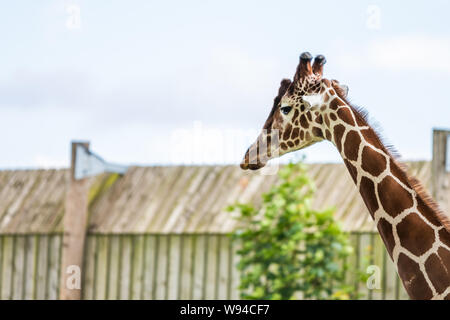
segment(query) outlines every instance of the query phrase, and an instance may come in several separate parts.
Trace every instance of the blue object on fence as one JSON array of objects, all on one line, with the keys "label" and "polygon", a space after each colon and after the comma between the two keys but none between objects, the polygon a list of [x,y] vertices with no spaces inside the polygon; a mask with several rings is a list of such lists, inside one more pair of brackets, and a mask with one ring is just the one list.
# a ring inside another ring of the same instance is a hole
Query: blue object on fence
[{"label": "blue object on fence", "polygon": [[111,163],[107,162],[99,156],[93,153],[84,146],[79,143],[76,147],[75,165],[74,174],[74,178],[77,180],[97,175],[105,172],[109,172],[123,174],[127,171],[128,167],[126,166]]}]

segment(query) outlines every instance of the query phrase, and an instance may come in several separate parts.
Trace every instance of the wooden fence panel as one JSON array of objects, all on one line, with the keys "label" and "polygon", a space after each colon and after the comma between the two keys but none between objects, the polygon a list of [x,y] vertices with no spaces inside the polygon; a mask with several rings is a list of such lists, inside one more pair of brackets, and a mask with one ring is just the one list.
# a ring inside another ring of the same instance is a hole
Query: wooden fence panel
[{"label": "wooden fence panel", "polygon": [[[84,299],[239,299],[239,272],[236,267],[239,257],[236,252],[240,246],[226,235],[211,234],[185,235],[110,235],[90,234],[87,238],[83,274],[82,293]],[[0,299],[57,299],[59,290],[59,278],[61,262],[61,235],[0,235]],[[408,299],[391,260],[378,234],[364,233],[351,234],[351,241],[356,251],[347,260],[353,271],[346,274],[346,282],[354,287],[363,299]],[[380,289],[369,290],[364,282],[360,282],[358,273],[365,273],[367,265],[375,265],[381,269]]]},{"label": "wooden fence panel", "polygon": [[137,300],[142,299],[142,295],[144,285],[143,281],[144,277],[144,235],[137,235],[132,237],[132,242],[131,275],[131,282],[132,286],[130,299]]},{"label": "wooden fence panel", "polygon": [[383,243],[381,239],[378,235],[374,233],[370,233],[370,246],[373,253],[372,258],[371,256],[370,264],[377,266],[381,272],[379,282],[378,280],[379,288],[374,288],[369,291],[369,299],[378,300],[382,300],[383,284],[383,255],[386,251]]},{"label": "wooden fence panel", "polygon": [[180,282],[180,286],[179,299],[192,299],[192,286],[193,276],[194,254],[195,253],[194,248],[195,243],[194,241],[195,237],[187,235],[182,235],[181,244],[181,259]]},{"label": "wooden fence panel", "polygon": [[90,300],[94,299],[95,277],[96,277],[95,272],[95,264],[97,248],[96,247],[97,240],[96,236],[87,237],[85,244],[86,248],[85,249],[85,254],[82,271],[81,269],[83,279],[82,288],[82,299]]},{"label": "wooden fence panel", "polygon": [[360,255],[360,234],[350,234],[350,244],[353,248],[354,252],[350,256],[346,258],[346,262],[348,265],[348,269],[345,276],[346,285],[347,284],[355,288],[354,293],[357,294],[359,286],[358,275],[355,273],[355,269],[359,271]]},{"label": "wooden fence panel", "polygon": [[206,272],[205,276],[206,278],[204,290],[204,295],[205,299],[216,299],[216,290],[218,271],[218,251],[219,237],[221,236],[215,235],[207,235],[206,260]]},{"label": "wooden fence panel", "polygon": [[192,294],[191,299],[204,299],[204,295],[203,291],[205,279],[206,271],[206,254],[205,256],[206,248],[206,240],[205,236],[200,235],[196,235],[195,238],[194,247],[195,251],[193,273],[193,283]]},{"label": "wooden fence panel", "polygon": [[2,270],[1,285],[2,283],[0,299],[7,300],[11,299],[12,295],[12,282],[13,272],[14,250],[14,236],[4,236],[2,243]]},{"label": "wooden fence panel", "polygon": [[170,235],[169,238],[170,239],[169,244],[169,251],[168,255],[169,259],[168,263],[167,286],[167,293],[166,295],[168,300],[174,300],[178,299],[179,292],[180,272],[180,258],[182,254],[181,250],[181,240],[180,235]]},{"label": "wooden fence panel", "polygon": [[[359,260],[358,264],[359,268],[359,272],[367,277],[367,267],[369,266],[370,262],[373,252],[370,245],[370,233],[363,233],[359,235]],[[370,295],[371,290],[369,290],[365,281],[358,281],[358,291],[361,295],[361,299],[368,299]]]},{"label": "wooden fence panel", "polygon": [[217,291],[216,298],[221,300],[225,300],[229,298],[229,291],[228,293],[229,288],[228,283],[230,279],[230,271],[229,273],[230,264],[231,238],[221,236],[219,239],[220,243],[219,244],[219,257],[218,276]]},{"label": "wooden fence panel", "polygon": [[61,252],[62,238],[58,235],[50,235],[48,243],[48,269],[47,273],[48,275],[47,280],[47,284],[46,299],[50,300],[54,300],[58,299],[59,295],[59,281],[60,275],[61,255],[60,257]]},{"label": "wooden fence panel", "polygon": [[15,236],[14,246],[13,269],[13,275],[12,282],[11,295],[10,295],[13,300],[17,300],[22,299],[23,291],[24,261],[25,263],[25,240],[24,236]]},{"label": "wooden fence panel", "polygon": [[130,295],[132,286],[130,277],[132,268],[131,269],[132,246],[132,240],[131,236],[121,236],[121,247],[120,270],[120,285],[119,296],[120,294],[119,300],[126,300],[130,299]]},{"label": "wooden fence panel", "polygon": [[145,235],[144,242],[143,256],[144,261],[143,272],[143,279],[144,285],[143,290],[142,299],[154,299],[155,293],[155,286],[156,280],[155,276],[156,272],[156,268],[157,240],[157,236],[153,235]]},{"label": "wooden fence panel", "polygon": [[169,242],[170,238],[168,236],[158,235],[158,241],[156,261],[155,286],[155,294],[154,298],[160,300],[167,299],[167,282],[168,266],[171,261],[168,261],[169,251]]},{"label": "wooden fence panel", "polygon": [[26,241],[24,250],[25,252],[24,275],[24,282],[23,287],[24,287],[22,299],[29,300],[35,299],[34,298],[35,284],[34,280],[36,276],[36,258],[37,246],[38,242],[37,240],[37,236],[32,235],[26,237]]},{"label": "wooden fence panel", "polygon": [[230,256],[231,264],[230,262],[231,268],[231,278],[229,281],[229,290],[230,294],[229,294],[231,299],[235,300],[240,298],[239,292],[239,288],[240,274],[237,268],[237,266],[240,260],[239,256],[237,253],[240,247],[239,248],[239,243],[235,242],[233,242],[231,248]]},{"label": "wooden fence panel", "polygon": [[109,244],[110,242],[108,237],[104,235],[97,236],[97,250],[98,250],[95,261],[95,275],[94,284],[95,282],[94,298],[97,300],[103,300],[107,299],[107,284],[109,277]]},{"label": "wooden fence panel", "polygon": [[38,235],[38,244],[36,256],[37,262],[37,271],[35,281],[35,289],[36,287],[35,295],[35,299],[42,300],[46,299],[47,288],[48,266],[48,255],[49,237],[45,235]]},{"label": "wooden fence panel", "polygon": [[106,285],[106,299],[115,300],[119,298],[119,285],[120,263],[120,236],[116,235],[108,236],[108,240],[110,248],[109,252],[108,263],[108,268],[109,272]]}]

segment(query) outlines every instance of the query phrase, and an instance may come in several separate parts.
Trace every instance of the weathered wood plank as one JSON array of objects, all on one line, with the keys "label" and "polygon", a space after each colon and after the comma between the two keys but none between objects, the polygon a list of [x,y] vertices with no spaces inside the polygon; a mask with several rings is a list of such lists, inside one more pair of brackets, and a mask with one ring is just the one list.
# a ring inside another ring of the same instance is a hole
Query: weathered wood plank
[{"label": "weathered wood plank", "polygon": [[144,235],[135,235],[132,240],[133,242],[132,265],[131,263],[132,271],[132,275],[131,279],[132,285],[132,290],[130,299],[137,300],[142,299],[143,284],[144,274]]},{"label": "weathered wood plank", "polygon": [[33,299],[35,287],[35,282],[34,280],[36,276],[35,272],[36,270],[37,245],[38,243],[37,236],[33,235],[28,235],[30,236],[26,236],[25,251],[25,269],[23,289],[23,299],[28,300]]},{"label": "weathered wood plank", "polygon": [[120,252],[120,236],[115,235],[108,236],[110,248],[109,253],[109,259],[108,264],[109,272],[107,281],[106,286],[106,298],[110,300],[115,300],[119,298],[119,288],[120,280],[119,282],[120,268],[120,259],[121,261]]},{"label": "weathered wood plank", "polygon": [[115,209],[116,212],[112,230],[114,232],[120,233],[121,232],[127,233],[128,232],[132,232],[130,226],[135,218],[136,213],[139,212],[137,206],[141,201],[142,196],[144,191],[146,190],[141,188],[148,182],[146,180],[150,174],[148,171],[143,168],[133,168],[133,174],[125,190],[122,190],[122,194],[119,202]]},{"label": "weathered wood plank", "polygon": [[153,195],[155,191],[159,186],[158,180],[158,170],[148,170],[145,168],[141,168],[141,174],[142,178],[138,186],[132,196],[137,200],[130,206],[127,205],[127,212],[126,229],[130,232],[142,233],[145,232],[146,226],[143,222],[144,218],[145,220],[146,212],[145,207],[149,202]]},{"label": "weathered wood plank", "polygon": [[218,270],[218,246],[219,242],[218,239],[219,235],[207,235],[207,249],[206,272],[206,276],[205,299],[216,299],[217,274]]},{"label": "weathered wood plank", "polygon": [[182,253],[180,249],[181,245],[181,239],[179,235],[169,235],[170,239],[169,256],[168,276],[167,295],[167,299],[174,300],[178,299],[179,293],[180,271],[180,258]]},{"label": "weathered wood plank", "polygon": [[[353,253],[349,256],[346,258],[345,263],[346,263],[348,267],[347,271],[345,275],[345,282],[346,284],[351,286],[355,286],[355,282],[357,282],[357,268],[359,268],[358,264],[359,262],[359,242],[357,238],[357,235],[353,234],[349,234],[349,240],[350,244],[353,249]],[[357,287],[355,287],[355,289],[354,293],[357,294]]]},{"label": "weathered wood plank", "polygon": [[240,258],[237,252],[240,249],[241,245],[240,241],[233,241],[232,245],[231,266],[231,278],[229,292],[230,290],[230,298],[233,300],[240,299],[240,292],[239,288],[240,282],[240,272],[237,267],[238,264],[240,260]]},{"label": "weathered wood plank", "polygon": [[169,262],[168,259],[169,237],[160,235],[162,236],[158,236],[158,246],[156,260],[157,263],[156,268],[155,294],[155,299],[162,300],[167,299],[167,282],[168,266]]},{"label": "weathered wood plank", "polygon": [[86,245],[84,261],[82,271],[83,278],[83,282],[81,290],[82,294],[82,299],[87,300],[93,300],[94,298],[95,277],[96,249],[97,240],[95,235],[89,235],[86,239]]},{"label": "weathered wood plank", "polygon": [[[359,259],[359,270],[362,274],[367,275],[367,268],[369,264],[371,257],[373,253],[373,249],[370,243],[370,233],[360,233],[359,238],[360,243],[359,246],[360,250]],[[360,299],[369,299],[369,290],[367,286],[367,283],[363,281],[358,281],[358,292],[362,295]]]},{"label": "weathered wood plank", "polygon": [[384,245],[378,233],[371,233],[371,244],[373,247],[373,261],[370,263],[379,268],[380,272],[380,276],[379,280],[380,288],[378,289],[375,288],[371,290],[371,298],[374,300],[382,300],[382,293],[385,289],[383,286],[383,274],[385,271],[383,267],[383,256],[385,249]]},{"label": "weathered wood plank", "polygon": [[192,295],[192,299],[204,299],[203,291],[205,283],[205,271],[206,259],[205,261],[206,255],[206,237],[203,235],[197,235],[195,241],[195,253],[193,271],[193,282]]},{"label": "weathered wood plank", "polygon": [[12,298],[12,290],[13,286],[12,282],[14,271],[13,273],[14,253],[14,236],[3,236],[3,250],[2,259],[3,257],[2,266],[2,288],[0,299],[3,300],[8,300]]},{"label": "weathered wood plank", "polygon": [[212,187],[205,183],[205,186],[201,188],[201,192],[199,200],[195,207],[197,207],[196,214],[198,221],[195,225],[195,232],[210,233],[217,232],[220,228],[215,221],[218,216],[219,212],[211,209],[213,209],[215,203],[220,203],[222,198],[226,195],[228,190],[223,189],[225,182],[229,177],[226,173],[226,167],[214,169],[210,177],[207,178],[216,186]]},{"label": "weathered wood plank", "polygon": [[211,210],[212,214],[214,214],[216,227],[211,226],[212,231],[216,231],[221,233],[230,231],[236,223],[236,219],[230,218],[230,214],[233,218],[236,213],[231,214],[225,210],[226,206],[230,204],[236,203],[238,198],[241,193],[246,187],[245,185],[248,181],[248,177],[242,177],[242,173],[239,172],[229,167],[230,172],[224,172],[229,178],[225,182],[222,187],[227,192],[223,192],[223,196],[221,200],[215,203]]},{"label": "weathered wood plank", "polygon": [[58,235],[51,235],[49,238],[49,258],[47,286],[47,294],[46,299],[53,300],[58,299],[59,292],[58,292],[60,276],[60,267],[61,237]]},{"label": "weathered wood plank", "polygon": [[195,244],[194,240],[196,235],[182,235],[181,246],[182,257],[180,276],[180,292],[179,299],[191,299],[192,291],[193,272],[194,256],[193,258]]},{"label": "weathered wood plank", "polygon": [[120,300],[126,300],[130,299],[130,295],[132,287],[131,278],[131,269],[132,271],[131,265],[132,245],[132,241],[131,236],[122,236],[121,241],[122,239],[121,246],[121,257],[120,266],[121,264],[120,273]]},{"label": "weathered wood plank", "polygon": [[9,226],[14,219],[18,209],[19,209],[22,202],[26,197],[29,190],[34,183],[33,178],[30,179],[27,177],[36,175],[36,173],[27,173],[18,171],[13,174],[10,181],[7,185],[1,192],[2,197],[0,203],[0,229],[4,232],[12,232],[15,230]]},{"label": "weathered wood plank", "polygon": [[95,262],[96,267],[95,289],[94,298],[97,300],[105,300],[107,297],[107,293],[106,288],[107,290],[108,272],[108,255],[109,245],[111,238],[105,235],[97,235],[97,247],[98,251],[96,257],[96,264]]},{"label": "weathered wood plank", "polygon": [[142,298],[147,300],[150,299],[154,299],[154,290],[156,286],[155,282],[156,282],[155,274],[156,272],[156,265],[157,241],[157,236],[153,235],[145,235],[144,244],[144,257],[143,280],[144,283],[142,293]]},{"label": "weathered wood plank", "polygon": [[230,277],[229,268],[230,262],[229,260],[231,247],[230,245],[231,239],[226,235],[220,235],[219,254],[218,279],[217,289],[217,293],[216,297],[217,299],[226,300],[228,297],[228,281],[231,281]]},{"label": "weathered wood plank", "polygon": [[35,280],[36,282],[35,299],[43,300],[46,299],[47,280],[48,262],[48,249],[49,237],[46,235],[40,235],[38,239],[38,244],[37,267],[37,276]]},{"label": "weathered wood plank", "polygon": [[[156,212],[166,212],[167,214],[162,215],[158,214],[152,222],[153,230],[157,230],[162,233],[173,233],[177,225],[184,222],[180,216],[186,208],[183,204],[181,211],[176,209],[179,204],[184,202],[183,197],[187,197],[186,191],[190,181],[197,170],[196,168],[186,168],[178,173],[177,174],[177,178],[170,186],[170,190]],[[188,196],[189,200],[192,196],[192,195]]]},{"label": "weathered wood plank", "polygon": [[23,283],[25,260],[25,237],[21,235],[15,236],[14,251],[14,256],[13,269],[14,267],[13,275],[12,300],[18,300],[22,299],[23,291]]},{"label": "weathered wood plank", "polygon": [[164,212],[161,208],[165,206],[165,202],[168,202],[167,195],[169,195],[174,186],[178,180],[178,177],[181,172],[180,168],[172,167],[164,167],[166,168],[161,168],[160,172],[163,177],[162,181],[160,181],[159,186],[154,194],[151,202],[147,204],[146,213],[145,217],[142,223],[146,225],[146,232],[157,233],[162,229],[156,227],[160,225],[160,221],[163,215],[162,212]]},{"label": "weathered wood plank", "polygon": [[168,219],[163,225],[164,229],[163,232],[169,232],[178,233],[182,232],[193,214],[196,214],[196,211],[192,211],[188,203],[190,202],[193,195],[196,191],[199,185],[203,180],[202,169],[198,167],[186,171],[186,174],[181,178],[185,180],[181,190],[177,190],[178,194],[177,200],[173,202],[173,206],[171,210],[171,214],[168,215]]}]

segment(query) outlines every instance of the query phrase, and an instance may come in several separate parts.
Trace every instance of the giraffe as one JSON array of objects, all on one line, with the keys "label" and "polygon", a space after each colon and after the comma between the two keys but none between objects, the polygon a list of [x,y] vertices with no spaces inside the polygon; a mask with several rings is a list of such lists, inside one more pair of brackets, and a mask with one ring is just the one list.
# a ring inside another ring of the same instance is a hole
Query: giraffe
[{"label": "giraffe", "polygon": [[368,122],[366,111],[349,103],[347,98],[348,88],[337,81],[323,78],[323,67],[326,61],[323,55],[316,56],[311,66],[312,57],[310,53],[305,52],[300,55],[300,61],[292,81],[288,79],[283,79],[271,111],[257,140],[248,149],[240,165],[242,169],[256,170],[264,167],[269,159],[294,151],[305,148],[320,141],[327,140],[335,145],[369,212],[375,223],[387,250],[396,267],[403,284],[410,298],[419,300],[438,299],[450,299],[450,221],[416,179],[408,176],[404,167],[397,161],[398,157],[392,148],[385,146],[377,133]]}]

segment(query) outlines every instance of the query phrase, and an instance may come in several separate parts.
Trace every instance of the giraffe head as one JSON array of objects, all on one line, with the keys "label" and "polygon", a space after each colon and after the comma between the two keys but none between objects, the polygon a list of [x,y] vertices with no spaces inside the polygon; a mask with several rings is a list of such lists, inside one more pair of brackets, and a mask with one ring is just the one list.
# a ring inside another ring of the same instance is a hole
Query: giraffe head
[{"label": "giraffe head", "polygon": [[310,53],[305,52],[300,55],[300,61],[295,74],[293,80],[285,79],[281,81],[278,94],[275,98],[272,109],[258,138],[248,149],[241,164],[241,168],[255,170],[264,167],[268,160],[287,153],[305,148],[315,143],[326,139],[331,140],[331,134],[327,127],[329,126],[328,109],[333,107],[330,102],[334,100],[333,96],[338,95],[341,99],[345,99],[348,89],[335,80],[330,81],[322,78],[323,67],[327,59],[322,55],[316,56],[311,66],[312,57]]}]

